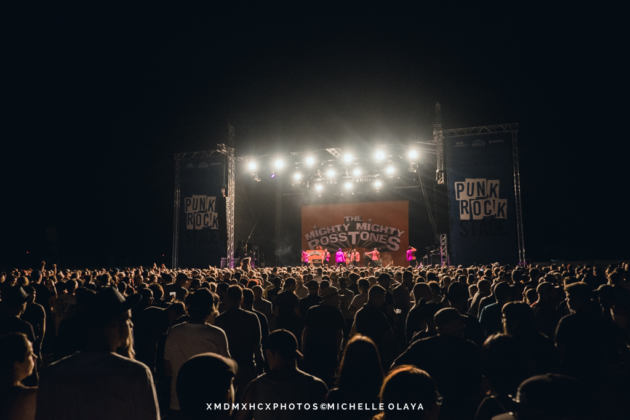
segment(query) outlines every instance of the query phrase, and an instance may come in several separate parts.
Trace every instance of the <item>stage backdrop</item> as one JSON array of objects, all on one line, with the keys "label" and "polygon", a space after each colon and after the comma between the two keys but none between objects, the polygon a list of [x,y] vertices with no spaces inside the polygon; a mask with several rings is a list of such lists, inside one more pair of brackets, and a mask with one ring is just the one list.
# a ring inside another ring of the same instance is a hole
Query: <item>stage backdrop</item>
[{"label": "stage backdrop", "polygon": [[448,137],[445,141],[445,151],[449,206],[449,241],[450,263],[455,264],[470,264],[495,262],[516,263],[518,246],[516,232],[515,204],[512,149],[512,132]]},{"label": "stage backdrop", "polygon": [[179,228],[178,265],[182,267],[206,267],[210,265],[219,265],[221,257],[226,257],[226,200],[220,189],[226,185],[226,167],[225,156],[210,156],[202,158],[196,157],[188,160],[184,157],[180,163],[180,172]]},{"label": "stage backdrop", "polygon": [[409,201],[374,201],[337,204],[307,205],[301,207],[301,229],[302,249],[313,249],[319,246],[329,249],[331,253],[339,248],[347,249],[356,247],[361,253],[363,259],[363,252],[377,247],[381,252],[384,265],[390,261],[397,265],[406,265],[405,253],[409,242],[408,228],[409,220]]}]

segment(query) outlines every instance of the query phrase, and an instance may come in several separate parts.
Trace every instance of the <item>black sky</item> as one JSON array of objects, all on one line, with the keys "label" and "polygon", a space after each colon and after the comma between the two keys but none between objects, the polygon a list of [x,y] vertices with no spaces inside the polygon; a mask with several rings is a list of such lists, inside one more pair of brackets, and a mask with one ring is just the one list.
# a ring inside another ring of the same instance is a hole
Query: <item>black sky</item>
[{"label": "black sky", "polygon": [[616,258],[629,256],[626,200],[628,175],[623,86],[619,81],[625,54],[623,28],[614,10],[570,9],[530,4],[526,7],[500,5],[451,9],[385,10],[338,6],[325,13],[309,9],[181,10],[139,7],[116,10],[64,8],[13,11],[7,15],[4,57],[6,111],[3,140],[3,172],[2,265],[22,264],[52,253],[62,263],[74,265],[145,264],[170,253],[173,152],[207,149],[224,140],[228,121],[236,127],[236,145],[241,154],[390,139],[430,138],[434,102],[442,103],[444,126],[453,127],[519,121],[526,249],[532,259],[567,258]]}]

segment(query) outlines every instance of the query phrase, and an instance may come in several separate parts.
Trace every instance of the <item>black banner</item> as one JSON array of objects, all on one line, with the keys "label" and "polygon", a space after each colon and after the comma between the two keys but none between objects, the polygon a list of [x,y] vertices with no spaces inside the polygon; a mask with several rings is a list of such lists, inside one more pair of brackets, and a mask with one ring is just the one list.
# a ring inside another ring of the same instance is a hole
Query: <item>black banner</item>
[{"label": "black banner", "polygon": [[517,263],[518,246],[516,231],[516,223],[512,149],[512,132],[447,137],[445,141],[445,152],[449,205],[449,244],[451,264],[472,264],[496,262]]},{"label": "black banner", "polygon": [[226,256],[226,203],[225,196],[222,191],[226,183],[226,164],[224,156],[219,155],[206,159],[180,160],[179,244],[179,252],[178,265],[182,267],[204,267],[210,265],[219,265],[221,258]]}]

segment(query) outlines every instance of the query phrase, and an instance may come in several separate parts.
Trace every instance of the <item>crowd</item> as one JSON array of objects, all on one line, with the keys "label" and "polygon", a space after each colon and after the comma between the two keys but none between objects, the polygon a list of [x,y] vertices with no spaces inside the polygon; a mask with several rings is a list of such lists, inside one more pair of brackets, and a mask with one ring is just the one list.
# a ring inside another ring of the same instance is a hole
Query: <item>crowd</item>
[{"label": "crowd", "polygon": [[630,417],[630,266],[625,262],[607,266],[555,264],[518,267],[501,265],[400,267],[297,267],[173,269],[167,267],[64,270],[43,264],[35,269],[17,269],[0,274],[0,418],[5,419],[238,419],[295,419],[299,418],[488,420],[495,419],[623,419]]}]

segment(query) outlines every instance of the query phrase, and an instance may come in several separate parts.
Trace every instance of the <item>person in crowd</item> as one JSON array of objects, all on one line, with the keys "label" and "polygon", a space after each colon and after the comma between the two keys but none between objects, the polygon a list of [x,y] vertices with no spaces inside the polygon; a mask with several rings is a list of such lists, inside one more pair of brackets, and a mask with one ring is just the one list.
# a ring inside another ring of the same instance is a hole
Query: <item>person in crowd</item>
[{"label": "person in crowd", "polygon": [[45,308],[36,301],[36,288],[32,286],[28,286],[26,290],[28,295],[27,305],[25,310],[21,317],[24,320],[30,323],[33,328],[35,337],[35,341],[33,344],[35,350],[35,354],[40,358],[42,354],[42,350],[46,332],[46,326],[47,320]]},{"label": "person in crowd", "polygon": [[480,353],[477,345],[473,342],[464,338],[464,334],[466,327],[465,319],[456,308],[448,307],[435,312],[434,319],[438,335],[414,341],[394,362],[394,366],[410,364],[425,370],[434,378],[444,398],[443,418],[455,419],[472,417],[481,399],[481,388],[482,374]]},{"label": "person in crowd", "polygon": [[287,330],[275,330],[264,340],[265,357],[269,367],[269,372],[262,374],[248,384],[243,394],[242,400],[246,408],[235,413],[235,420],[284,420],[316,418],[320,418],[321,414],[317,411],[295,410],[291,411],[251,409],[249,404],[274,402],[281,403],[319,403],[324,401],[328,390],[326,384],[320,379],[300,370],[296,360],[303,356],[298,349],[297,339],[294,334]]},{"label": "person in crowd", "polygon": [[[155,306],[151,305],[139,310],[135,310],[134,325],[134,341],[136,352],[136,359],[144,363],[151,369],[153,374],[157,373],[158,365],[158,357],[160,346],[163,346],[169,328],[179,323],[178,320],[185,315],[185,308],[182,302],[170,302],[166,307]],[[144,289],[149,291],[152,289]]]},{"label": "person in crowd", "polygon": [[254,298],[254,292],[248,288],[243,288],[243,296],[242,305],[243,309],[249,311],[257,315],[261,328],[261,338],[264,339],[269,333],[269,325],[267,317],[261,312],[256,310],[253,306]]},{"label": "person in crowd", "polygon": [[358,333],[366,336],[373,340],[377,346],[383,360],[384,366],[388,366],[395,355],[391,341],[393,340],[394,331],[390,320],[385,312],[386,298],[386,289],[379,285],[373,285],[368,292],[368,302],[356,313],[352,329],[350,334]]},{"label": "person in crowd", "polygon": [[82,308],[81,317],[84,322],[82,331],[85,337],[81,351],[54,363],[42,372],[37,398],[36,420],[76,419],[120,419],[151,420],[160,418],[157,397],[152,374],[148,367],[142,363],[134,360],[133,339],[130,309],[135,302],[122,296],[115,288],[108,287],[102,289],[86,301],[87,307]]},{"label": "person in crowd", "polygon": [[179,406],[176,389],[177,377],[180,368],[188,359],[197,354],[211,352],[219,354],[225,357],[231,357],[226,333],[220,328],[210,324],[208,320],[216,310],[213,294],[206,288],[201,288],[192,293],[187,301],[188,307],[189,320],[171,327],[168,332],[166,339],[164,351],[164,360],[166,376],[171,377],[171,388],[170,409],[175,411],[179,410]]},{"label": "person in crowd", "polygon": [[36,357],[32,344],[24,333],[15,332],[0,336],[0,379],[1,383],[0,394],[0,418],[7,420],[35,420],[37,388],[26,385],[22,382],[32,374],[36,363]]},{"label": "person in crowd", "polygon": [[597,418],[592,401],[585,385],[572,377],[556,374],[545,374],[528,378],[519,385],[515,400],[515,407],[504,416],[496,416],[492,419],[503,420],[517,419],[522,420],[584,420]]},{"label": "person in crowd", "polygon": [[[226,410],[223,404],[227,403],[231,406],[235,401],[234,379],[238,368],[234,360],[212,352],[197,354],[187,360],[181,367],[178,374],[176,384],[177,396],[181,410],[181,414],[178,420],[203,420],[207,419],[220,420],[227,420],[231,418],[232,412],[231,408]],[[209,403],[212,409],[206,408]],[[214,404],[220,404],[219,408]]]},{"label": "person in crowd", "polygon": [[[405,323],[405,334],[408,344],[416,338],[423,338],[434,334],[433,314],[439,309],[439,305],[432,302],[433,296],[430,288],[427,283],[420,282],[415,284],[412,290],[413,292],[415,303],[407,315]],[[419,333],[420,335],[416,337]]]},{"label": "person in crowd", "polygon": [[309,292],[307,296],[301,299],[298,304],[300,315],[303,319],[305,317],[307,312],[310,307],[318,304],[321,302],[321,298],[319,295],[319,284],[316,280],[311,280],[307,282],[306,286]]},{"label": "person in crowd", "polygon": [[261,349],[261,329],[258,318],[255,314],[241,308],[242,296],[242,290],[240,286],[236,285],[230,285],[225,296],[225,306],[226,310],[216,318],[216,326],[224,330],[227,336],[229,345],[233,359],[238,363],[239,369],[236,378],[237,387],[243,387],[258,374],[263,365]]},{"label": "person in crowd", "polygon": [[604,375],[610,362],[616,360],[617,347],[616,338],[612,322],[605,319],[602,315],[600,306],[593,299],[593,294],[588,284],[581,282],[575,282],[565,286],[566,302],[570,313],[558,321],[555,337],[556,345],[559,351],[562,365],[562,372],[578,378],[596,380]]},{"label": "person in crowd", "polygon": [[488,337],[483,344],[482,353],[483,368],[489,385],[490,391],[484,398],[477,410],[474,420],[490,420],[495,416],[507,411],[511,411],[514,407],[513,397],[519,384],[528,377],[527,368],[521,362],[522,358],[515,337],[502,333],[497,333]]},{"label": "person in crowd", "polygon": [[268,300],[263,297],[263,293],[264,291],[262,286],[257,285],[252,288],[254,295],[254,299],[253,308],[262,313],[266,316],[268,321],[271,321],[272,313],[272,303]]},{"label": "person in crowd", "polygon": [[562,300],[561,290],[549,282],[540,282],[536,287],[537,298],[531,306],[533,310],[537,328],[549,338],[554,339],[556,326],[560,318],[560,313],[558,308],[561,298]]},{"label": "person in crowd", "polygon": [[440,414],[442,403],[442,399],[435,382],[427,372],[412,365],[401,365],[391,370],[384,380],[379,395],[381,403],[383,403],[385,410],[375,416],[373,420],[435,420],[442,418]]},{"label": "person in crowd", "polygon": [[338,290],[334,287],[328,287],[322,291],[321,304],[310,307],[305,316],[305,325],[302,335],[302,347],[304,355],[303,368],[306,372],[313,374],[323,380],[328,384],[332,384],[338,361],[338,356],[343,337],[344,321],[343,316],[338,306],[339,302]]},{"label": "person in crowd", "polygon": [[356,313],[367,301],[368,297],[368,290],[370,286],[369,281],[364,278],[359,278],[356,282],[356,286],[358,293],[354,295],[348,309],[348,314],[353,321]]},{"label": "person in crowd", "polygon": [[484,336],[486,337],[496,333],[502,331],[502,317],[501,310],[505,304],[512,299],[512,289],[507,282],[502,281],[495,284],[493,293],[495,300],[495,302],[488,305],[481,309],[479,320]]},{"label": "person in crowd", "polygon": [[[16,285],[15,286],[5,287],[2,291],[2,301],[0,301],[0,334],[4,334],[18,332],[25,334],[30,343],[38,343],[33,327],[30,323],[22,318],[26,310],[29,299],[28,295],[22,286]],[[24,379],[24,383],[29,386],[36,386],[38,382],[38,370],[36,365],[30,376]],[[39,348],[35,347],[36,356],[40,358]]]},{"label": "person in crowd", "polygon": [[[383,371],[381,359],[376,346],[370,338],[357,334],[349,340],[344,350],[335,383],[335,387],[330,390],[327,396],[327,402],[342,403],[342,402],[355,403],[359,401],[369,403],[377,403],[379,399],[378,395],[383,378]],[[370,419],[374,413],[370,410],[352,410],[348,412],[339,410],[333,413],[330,418],[359,420],[364,419]]]},{"label": "person in crowd", "polygon": [[284,286],[282,292],[278,294],[275,300],[274,307],[275,322],[272,324],[275,329],[287,329],[291,331],[297,336],[301,335],[302,322],[299,316],[299,298],[295,293],[296,285],[296,281],[294,277],[287,277],[284,282]]},{"label": "person in crowd", "polygon": [[467,286],[463,283],[455,282],[449,284],[446,295],[448,304],[458,310],[463,318],[466,325],[464,333],[465,338],[470,340],[479,345],[483,342],[483,334],[479,322],[474,318],[467,315],[468,301]]},{"label": "person in crowd", "polygon": [[304,284],[304,280],[302,276],[298,274],[295,278],[296,282],[296,287],[294,292],[298,298],[298,299],[302,299],[308,295],[308,290]]},{"label": "person in crowd", "polygon": [[545,373],[557,371],[559,362],[557,351],[550,339],[546,337],[536,329],[533,312],[529,305],[523,302],[509,302],[503,306],[502,310],[503,328],[503,332],[515,338],[516,342],[521,354],[521,363],[529,368],[527,372],[529,376]]}]

